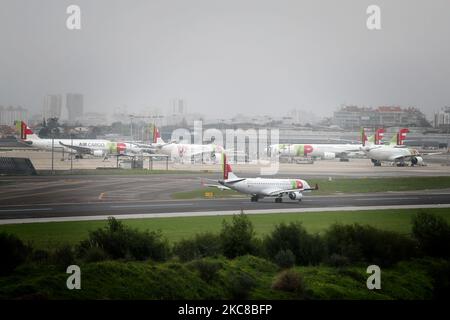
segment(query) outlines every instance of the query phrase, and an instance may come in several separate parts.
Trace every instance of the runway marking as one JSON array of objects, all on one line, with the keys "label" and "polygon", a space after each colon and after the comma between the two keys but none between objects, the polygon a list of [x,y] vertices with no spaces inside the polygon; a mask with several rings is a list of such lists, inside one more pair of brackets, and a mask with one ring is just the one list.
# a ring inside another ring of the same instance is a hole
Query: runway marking
[{"label": "runway marking", "polygon": [[[144,213],[140,214],[108,215],[86,216],[59,217],[41,218],[11,219],[0,219],[0,225],[15,224],[37,223],[58,222],[83,221],[100,221],[105,220],[112,216],[118,219],[136,219],[159,218],[185,217],[208,216],[223,216],[236,214],[240,212],[240,210],[230,210],[228,211],[215,211],[193,212],[161,213]],[[432,205],[390,205],[386,206],[336,207],[329,208],[325,207],[317,208],[308,208],[278,209],[244,210],[244,214],[263,214],[286,213],[302,213],[325,212],[354,211],[380,210],[393,209],[410,209],[433,208],[450,208],[450,204],[436,204]]]},{"label": "runway marking", "polygon": [[416,199],[413,197],[390,197],[382,198],[375,197],[371,198],[367,198],[353,199],[357,201],[362,201],[385,200],[409,200]]},{"label": "runway marking", "polygon": [[26,208],[24,209],[12,209],[0,210],[0,212],[17,212],[34,211],[46,211],[53,210],[53,208],[30,208],[26,209]]},{"label": "runway marking", "polygon": [[184,203],[182,204],[151,204],[133,205],[114,205],[109,207],[114,208],[131,208],[148,207],[166,207],[181,206],[185,206],[194,205],[191,203]]}]

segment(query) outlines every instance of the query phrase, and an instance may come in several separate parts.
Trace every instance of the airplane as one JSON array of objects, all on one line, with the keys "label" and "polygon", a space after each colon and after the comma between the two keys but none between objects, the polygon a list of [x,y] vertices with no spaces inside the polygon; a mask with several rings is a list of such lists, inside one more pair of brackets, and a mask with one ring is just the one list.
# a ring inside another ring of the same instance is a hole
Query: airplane
[{"label": "airplane", "polygon": [[421,166],[425,165],[423,158],[423,155],[427,155],[440,154],[440,152],[436,153],[420,153],[415,149],[406,147],[403,142],[406,138],[406,134],[410,131],[406,128],[402,128],[391,140],[389,144],[383,145],[382,144],[378,145],[362,146],[361,149],[375,166],[381,166],[382,162],[389,162],[399,166],[405,166],[409,161],[412,166],[418,165]]},{"label": "airplane", "polygon": [[[142,153],[142,148],[140,148],[136,145],[130,143],[112,142],[108,140],[98,139],[63,139],[55,138],[53,141],[53,148],[56,152],[62,149],[67,153],[74,154],[77,158],[81,158],[85,155],[91,155],[95,157],[102,157],[106,159],[111,155],[137,155]],[[42,139],[36,134],[22,121],[16,121],[16,127],[20,133],[20,142],[28,145],[34,148],[52,151],[52,139]]]},{"label": "airplane", "polygon": [[203,186],[217,188],[221,190],[234,190],[242,193],[251,195],[251,201],[256,202],[260,199],[267,197],[274,197],[276,203],[281,203],[283,199],[283,196],[288,196],[292,200],[302,201],[303,196],[303,192],[308,192],[314,190],[318,190],[318,185],[316,184],[314,189],[310,187],[307,181],[300,179],[286,179],[264,178],[259,177],[255,178],[241,178],[233,173],[231,165],[227,163],[226,154],[222,154],[223,168],[223,179],[216,181],[220,185],[214,184],[207,184],[203,183]]},{"label": "airplane", "polygon": [[369,137],[366,136],[364,131],[361,131],[361,139],[362,143],[358,144],[281,144],[276,144],[269,146],[270,155],[276,155],[293,157],[294,156],[320,158],[323,160],[331,160],[337,157],[344,158],[358,156],[364,156],[364,152],[361,152],[360,147],[367,144],[377,144],[381,141],[384,131],[383,129],[378,129],[375,134]]},{"label": "airplane", "polygon": [[222,154],[225,150],[220,146],[212,143],[206,144],[198,144],[178,143],[174,141],[169,142],[165,142],[161,137],[159,129],[155,126],[153,126],[153,143],[150,145],[137,145],[143,148],[147,147],[149,150],[170,156],[173,158],[182,162],[186,159],[190,160],[192,156],[205,155],[215,162],[220,158]]}]

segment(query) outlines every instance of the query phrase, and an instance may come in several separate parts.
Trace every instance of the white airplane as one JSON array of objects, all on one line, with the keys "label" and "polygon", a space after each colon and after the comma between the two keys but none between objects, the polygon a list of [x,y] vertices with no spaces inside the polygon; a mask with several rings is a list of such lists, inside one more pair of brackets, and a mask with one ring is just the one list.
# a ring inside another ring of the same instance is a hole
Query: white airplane
[{"label": "white airplane", "polygon": [[[112,142],[108,140],[98,139],[63,139],[55,138],[53,141],[53,149],[57,152],[63,149],[65,152],[73,154],[75,153],[77,157],[81,158],[85,155],[91,155],[95,157],[102,157],[105,159],[111,155],[137,155],[142,153],[142,148],[140,148],[136,145],[130,143]],[[16,124],[18,130],[20,130],[20,138],[22,142],[34,148],[52,151],[52,139],[41,139],[22,121],[18,121]]]},{"label": "white airplane", "polygon": [[275,197],[275,202],[279,203],[282,202],[283,196],[287,196],[292,200],[302,201],[303,196],[303,192],[308,192],[312,190],[318,190],[318,186],[317,183],[314,189],[310,187],[307,181],[300,179],[285,179],[263,178],[259,177],[255,178],[241,178],[234,174],[232,171],[231,165],[227,163],[225,154],[222,155],[223,163],[223,179],[217,181],[220,185],[212,184],[203,184],[204,186],[217,188],[223,190],[234,190],[242,193],[251,195],[251,201],[256,202],[260,199],[267,197]]},{"label": "white airplane", "polygon": [[425,165],[422,155],[442,154],[440,152],[434,153],[419,153],[416,149],[405,147],[404,142],[406,135],[409,131],[407,128],[403,128],[392,138],[390,144],[386,145],[378,145],[362,146],[361,149],[372,162],[376,166],[380,166],[384,162],[389,162],[398,166],[404,166],[409,162],[411,166],[420,165]]},{"label": "white airplane", "polygon": [[192,156],[204,155],[210,159],[215,162],[219,159],[224,151],[223,147],[216,145],[212,143],[208,144],[197,144],[179,143],[172,141],[167,143],[162,139],[158,128],[155,125],[153,128],[153,143],[147,147],[154,151],[153,152],[157,151],[159,153],[167,155],[172,157],[172,159],[178,160],[184,162],[186,159],[190,161]]},{"label": "white airplane", "polygon": [[360,147],[369,144],[377,144],[381,141],[384,130],[382,129],[378,129],[375,134],[369,137],[366,136],[364,130],[361,131],[361,139],[362,143],[358,144],[281,144],[275,144],[270,146],[270,155],[276,155],[294,157],[294,156],[320,158],[324,160],[329,160],[334,159],[337,157],[345,157],[364,156],[364,152],[361,152]]}]

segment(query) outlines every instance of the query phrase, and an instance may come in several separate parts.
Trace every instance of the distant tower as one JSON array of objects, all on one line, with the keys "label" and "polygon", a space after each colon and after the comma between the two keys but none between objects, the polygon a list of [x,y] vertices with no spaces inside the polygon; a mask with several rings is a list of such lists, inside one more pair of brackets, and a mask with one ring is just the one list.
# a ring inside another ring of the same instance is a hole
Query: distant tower
[{"label": "distant tower", "polygon": [[83,96],[82,94],[72,93],[68,93],[66,96],[66,106],[68,113],[68,119],[70,122],[74,122],[77,120],[81,119],[83,115]]},{"label": "distant tower", "polygon": [[60,119],[61,115],[62,101],[62,96],[60,95],[50,95],[50,94],[45,96],[44,100],[43,113],[43,117],[46,119],[52,118],[56,118]]},{"label": "distant tower", "polygon": [[173,102],[173,114],[186,114],[186,105],[184,100],[182,99],[175,99]]}]

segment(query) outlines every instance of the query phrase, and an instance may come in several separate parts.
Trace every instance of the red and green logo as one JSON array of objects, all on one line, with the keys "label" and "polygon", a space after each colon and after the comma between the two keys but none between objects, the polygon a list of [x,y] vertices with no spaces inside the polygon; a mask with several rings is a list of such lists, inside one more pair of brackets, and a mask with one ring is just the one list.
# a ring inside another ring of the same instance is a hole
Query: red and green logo
[{"label": "red and green logo", "polygon": [[293,180],[292,179],[291,184],[292,189],[302,189],[303,187],[303,182],[302,184],[301,180]]}]

